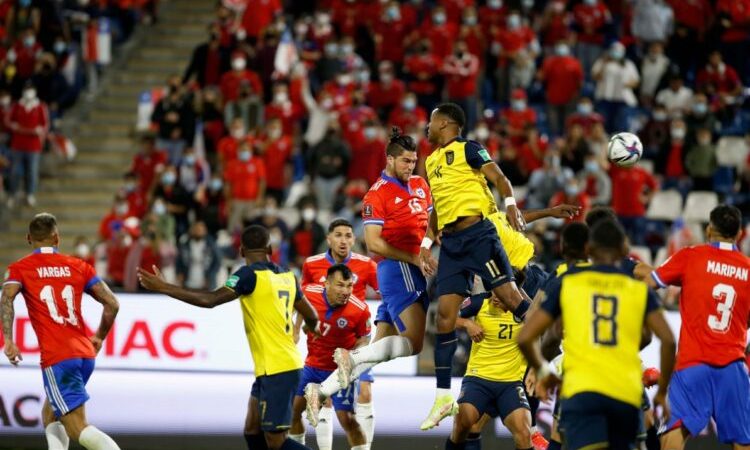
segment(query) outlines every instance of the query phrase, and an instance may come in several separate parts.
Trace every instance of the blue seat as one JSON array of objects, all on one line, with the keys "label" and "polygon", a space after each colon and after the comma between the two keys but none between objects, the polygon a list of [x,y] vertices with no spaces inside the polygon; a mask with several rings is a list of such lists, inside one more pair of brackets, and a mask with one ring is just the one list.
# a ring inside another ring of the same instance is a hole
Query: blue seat
[{"label": "blue seat", "polygon": [[714,191],[720,194],[727,195],[734,192],[735,175],[734,168],[726,166],[719,166],[713,176],[713,183]]}]

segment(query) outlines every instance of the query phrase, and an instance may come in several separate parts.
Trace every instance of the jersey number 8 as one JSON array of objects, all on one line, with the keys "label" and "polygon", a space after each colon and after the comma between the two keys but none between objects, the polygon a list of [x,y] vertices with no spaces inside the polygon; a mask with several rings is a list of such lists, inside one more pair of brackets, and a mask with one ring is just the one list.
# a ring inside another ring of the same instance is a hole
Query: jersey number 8
[{"label": "jersey number 8", "polygon": [[617,297],[613,296],[593,295],[593,313],[594,317],[593,324],[593,339],[594,343],[605,346],[613,346],[617,345],[617,324],[616,320],[618,301]]}]

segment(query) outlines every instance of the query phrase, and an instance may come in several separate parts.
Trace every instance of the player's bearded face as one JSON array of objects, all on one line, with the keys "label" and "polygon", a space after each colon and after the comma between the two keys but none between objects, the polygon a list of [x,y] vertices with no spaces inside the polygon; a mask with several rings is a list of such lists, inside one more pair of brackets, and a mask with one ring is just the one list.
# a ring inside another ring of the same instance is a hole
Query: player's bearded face
[{"label": "player's bearded face", "polygon": [[402,154],[397,157],[388,156],[388,163],[391,167],[392,171],[401,182],[406,183],[413,174],[417,161],[417,156],[416,152],[407,151],[403,151]]},{"label": "player's bearded face", "polygon": [[326,294],[330,303],[334,306],[344,305],[348,300],[352,293],[353,287],[353,279],[344,280],[339,273],[336,273],[333,280],[326,282]]}]

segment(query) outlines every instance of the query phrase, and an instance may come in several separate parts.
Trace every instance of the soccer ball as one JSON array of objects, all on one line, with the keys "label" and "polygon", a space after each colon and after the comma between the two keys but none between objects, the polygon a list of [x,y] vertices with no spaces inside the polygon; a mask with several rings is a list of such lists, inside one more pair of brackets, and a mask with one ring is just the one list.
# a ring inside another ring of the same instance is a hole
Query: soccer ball
[{"label": "soccer ball", "polygon": [[621,132],[612,136],[608,144],[608,157],[609,161],[621,167],[631,167],[637,163],[641,158],[643,151],[643,146],[639,138],[634,134],[626,132]]}]

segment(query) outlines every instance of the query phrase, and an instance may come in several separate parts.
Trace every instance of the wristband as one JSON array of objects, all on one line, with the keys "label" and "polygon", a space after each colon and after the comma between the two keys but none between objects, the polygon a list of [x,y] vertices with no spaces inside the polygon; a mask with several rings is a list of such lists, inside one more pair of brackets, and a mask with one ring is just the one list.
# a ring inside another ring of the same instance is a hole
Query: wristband
[{"label": "wristband", "polygon": [[428,237],[426,236],[425,236],[422,241],[421,244],[421,248],[430,249],[434,241]]},{"label": "wristband", "polygon": [[505,197],[504,202],[506,208],[512,206],[516,206],[516,201],[514,197]]}]

